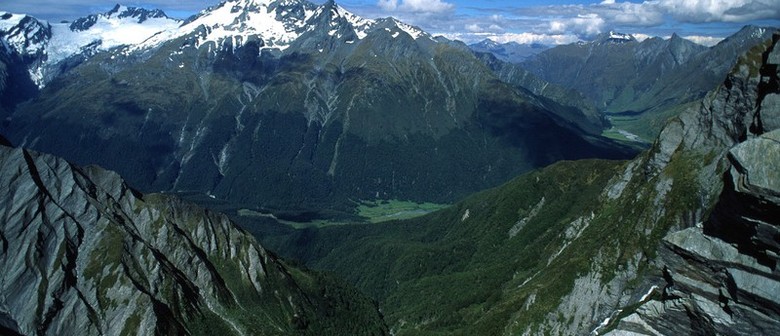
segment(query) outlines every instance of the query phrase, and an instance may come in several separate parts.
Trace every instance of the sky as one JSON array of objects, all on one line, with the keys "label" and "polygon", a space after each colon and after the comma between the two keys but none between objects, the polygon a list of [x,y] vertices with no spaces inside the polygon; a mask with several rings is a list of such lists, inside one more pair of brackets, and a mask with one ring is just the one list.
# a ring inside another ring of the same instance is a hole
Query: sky
[{"label": "sky", "polygon": [[[335,0],[339,5],[354,13],[367,18],[373,18],[393,16],[404,22],[417,26],[433,34],[472,43],[488,38],[498,42],[562,44],[591,39],[597,34],[612,31],[634,34],[639,39],[655,36],[668,37],[675,33],[701,44],[712,45],[748,24],[776,27],[780,27],[780,0],[651,0],[637,1],[605,0],[599,1],[577,0],[487,0],[477,1],[455,0]],[[89,14],[107,12],[119,0],[23,0],[0,4],[0,10],[27,14],[54,22],[74,19]],[[171,17],[185,18],[219,2],[219,0],[126,0],[123,5],[163,10]],[[325,0],[314,0],[315,4]]]}]

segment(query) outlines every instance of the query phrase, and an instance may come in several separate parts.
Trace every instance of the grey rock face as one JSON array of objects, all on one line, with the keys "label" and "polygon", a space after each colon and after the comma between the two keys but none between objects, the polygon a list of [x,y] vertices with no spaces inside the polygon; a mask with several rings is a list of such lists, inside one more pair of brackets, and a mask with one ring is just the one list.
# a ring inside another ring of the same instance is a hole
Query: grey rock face
[{"label": "grey rock face", "polygon": [[[78,168],[59,158],[26,150],[0,146],[0,290],[0,329],[3,333],[64,335],[171,334],[256,334],[302,332],[321,333],[326,325],[338,325],[316,310],[319,298],[309,295],[282,264],[269,254],[248,235],[234,227],[226,217],[164,195],[142,195],[127,186],[117,174],[97,167]],[[364,328],[373,328],[369,321]]]},{"label": "grey rock face", "polygon": [[[699,151],[710,149],[721,151],[725,148],[730,148],[741,142],[778,128],[780,121],[780,115],[773,107],[779,94],[777,89],[780,78],[778,63],[772,63],[773,55],[780,51],[775,43],[759,57],[768,61],[764,64],[751,64],[744,62],[736,66],[720,87],[709,93],[699,106],[687,111],[666,124],[654,145],[646,172],[651,175],[666,166],[674,153],[680,150]],[[775,34],[775,42],[780,38]]]},{"label": "grey rock face", "polygon": [[[727,175],[726,186],[710,219],[700,228],[693,228],[671,234],[665,238],[660,257],[667,269],[667,284],[663,309],[654,313],[645,312],[647,320],[654,321],[658,329],[670,334],[681,331],[681,326],[689,326],[691,334],[711,333],[726,334],[780,334],[780,273],[777,269],[780,249],[777,239],[780,227],[780,202],[776,175],[780,165],[780,142],[776,141],[780,131],[776,131],[758,138],[742,143],[730,151],[731,169]],[[669,324],[670,321],[686,322]],[[671,309],[676,305],[683,309]]]},{"label": "grey rock face", "polygon": [[[671,233],[665,237],[659,250],[659,264],[663,269],[664,289],[661,297],[641,303],[633,312],[617,324],[615,333],[627,332],[674,335],[683,334],[709,335],[714,334],[780,334],[780,272],[777,267],[780,258],[780,130],[773,130],[777,118],[760,103],[779,93],[777,65],[774,61],[780,36],[776,35],[772,46],[760,56],[765,62],[755,69],[745,61],[729,77],[724,85],[705,100],[698,112],[683,115],[664,131],[682,135],[682,139],[667,138],[659,140],[655,157],[661,162],[680,148],[691,150],[706,148],[729,148],[725,153],[727,171],[723,176],[723,188],[709,218],[698,226]],[[663,147],[674,148],[671,152]]]},{"label": "grey rock face", "polygon": [[780,146],[780,131],[775,130],[757,139],[741,144],[730,151],[733,165],[732,174],[734,178],[733,183],[742,192],[761,195],[761,197],[772,198],[775,202],[777,196],[780,192]]}]

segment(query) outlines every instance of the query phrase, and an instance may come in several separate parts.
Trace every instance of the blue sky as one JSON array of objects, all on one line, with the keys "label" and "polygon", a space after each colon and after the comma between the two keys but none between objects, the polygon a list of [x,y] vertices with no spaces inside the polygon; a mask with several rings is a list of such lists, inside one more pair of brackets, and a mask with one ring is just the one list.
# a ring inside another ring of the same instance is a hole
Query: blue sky
[{"label": "blue sky", "polygon": [[[369,18],[393,16],[403,21],[420,27],[431,33],[469,42],[474,42],[487,38],[502,42],[514,41],[524,43],[536,42],[548,44],[562,44],[591,38],[596,34],[612,30],[634,34],[640,38],[651,36],[667,37],[675,33],[700,43],[710,45],[735,32],[747,24],[780,27],[780,0],[657,0],[631,1],[611,0],[591,1],[579,0],[519,1],[497,0],[470,1],[458,0],[335,0],[343,7],[359,15]],[[25,0],[0,5],[0,10],[29,14],[49,21],[72,20],[87,14],[104,12],[113,7],[117,0]],[[184,18],[216,3],[220,0],[127,0],[123,5],[162,9],[172,17]],[[325,0],[314,0],[319,4]]]}]

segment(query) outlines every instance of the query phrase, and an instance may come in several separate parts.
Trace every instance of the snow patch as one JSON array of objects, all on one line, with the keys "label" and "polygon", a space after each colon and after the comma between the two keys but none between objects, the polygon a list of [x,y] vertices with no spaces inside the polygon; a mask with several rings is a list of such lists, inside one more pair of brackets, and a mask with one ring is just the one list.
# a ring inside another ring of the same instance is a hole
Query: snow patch
[{"label": "snow patch", "polygon": [[[591,334],[595,335],[599,335],[599,330],[600,330],[608,326],[612,321],[612,316],[608,317],[597,326],[591,333]],[[622,311],[622,309],[620,309],[616,311],[616,314],[620,314]]]},{"label": "snow patch", "polygon": [[414,39],[418,39],[422,37],[426,37],[430,38],[430,35],[419,29],[415,27],[396,20],[394,20],[395,25],[400,29],[408,34]]},{"label": "snow patch", "polygon": [[648,300],[652,294],[656,292],[660,288],[656,285],[653,285],[646,294],[641,297],[640,302],[644,302]]},{"label": "snow patch", "polygon": [[130,17],[119,18],[100,15],[96,23],[85,31],[72,31],[67,23],[52,24],[52,38],[47,49],[48,56],[47,63],[54,64],[70,56],[80,52],[90,44],[96,43],[97,49],[102,51],[124,45],[133,45],[141,43],[158,33],[179,27],[180,22],[174,19],[162,18],[150,18],[139,24],[136,18]]},{"label": "snow patch", "polygon": [[631,40],[634,38],[629,34],[627,34],[617,33],[613,31],[610,31],[609,33],[609,37],[610,39],[627,40]]},{"label": "snow patch", "polygon": [[337,5],[336,8],[338,13],[353,27],[354,31],[359,39],[364,39],[368,35],[367,31],[377,22],[375,20],[365,19],[356,15]]},{"label": "snow patch", "polygon": [[138,48],[148,48],[156,46],[169,40],[184,36],[197,31],[201,27],[205,28],[205,33],[198,37],[196,47],[211,42],[218,46],[228,39],[234,42],[234,48],[250,40],[250,37],[256,36],[263,40],[268,48],[286,49],[292,41],[298,38],[300,34],[295,31],[307,23],[316,12],[312,10],[305,11],[305,17],[301,20],[285,25],[285,21],[295,19],[282,14],[289,12],[283,11],[278,14],[287,20],[277,20],[277,12],[269,8],[270,1],[228,1],[221,3],[218,7],[203,12],[194,20],[176,29],[167,30],[142,44]]}]

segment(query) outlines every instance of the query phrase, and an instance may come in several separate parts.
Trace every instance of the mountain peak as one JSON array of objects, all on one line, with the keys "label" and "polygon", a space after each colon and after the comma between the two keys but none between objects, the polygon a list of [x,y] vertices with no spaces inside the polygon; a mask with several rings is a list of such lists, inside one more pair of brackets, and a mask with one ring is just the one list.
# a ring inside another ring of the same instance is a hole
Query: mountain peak
[{"label": "mountain peak", "polygon": [[175,20],[170,18],[161,10],[157,9],[149,10],[138,7],[128,7],[117,3],[111,10],[101,14],[93,14],[78,19],[71,23],[70,28],[71,31],[86,31],[96,24],[100,19],[109,20],[120,20],[124,19],[136,23],[143,23],[150,19],[160,19]]},{"label": "mountain peak", "polygon": [[636,38],[630,34],[619,33],[614,31],[610,31],[606,33],[598,34],[594,42],[599,44],[610,43],[620,43],[637,42]]},{"label": "mountain peak", "polygon": [[728,38],[760,38],[763,36],[770,36],[773,29],[769,29],[765,27],[763,27],[752,25],[747,25],[742,28],[735,34]]},{"label": "mountain peak", "polygon": [[739,31],[732,35],[727,37],[713,47],[742,49],[745,45],[745,44],[755,40],[765,40],[770,39],[777,28],[770,28],[752,25],[744,25]]},{"label": "mountain peak", "polygon": [[272,48],[284,49],[303,32],[308,21],[315,16],[321,13],[317,10],[317,6],[307,1],[291,0],[276,1],[264,0],[228,0],[202,11],[182,24],[178,29],[169,30],[147,41],[140,48],[158,45],[172,39],[193,34],[197,40],[195,44],[197,46],[212,42],[218,45],[229,39],[239,43],[245,43],[255,36],[263,40],[265,47]]},{"label": "mountain peak", "polygon": [[496,47],[500,45],[499,43],[492,40],[492,39],[487,38],[485,39],[472,45],[473,46],[477,46],[487,48],[491,48]]},{"label": "mountain peak", "polygon": [[0,38],[4,38],[8,43],[4,45],[6,49],[13,49],[22,56],[29,56],[42,54],[46,43],[51,37],[51,26],[48,22],[37,20],[36,18],[23,14],[16,14],[5,12],[0,12]]}]

